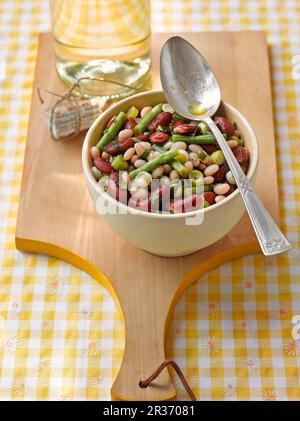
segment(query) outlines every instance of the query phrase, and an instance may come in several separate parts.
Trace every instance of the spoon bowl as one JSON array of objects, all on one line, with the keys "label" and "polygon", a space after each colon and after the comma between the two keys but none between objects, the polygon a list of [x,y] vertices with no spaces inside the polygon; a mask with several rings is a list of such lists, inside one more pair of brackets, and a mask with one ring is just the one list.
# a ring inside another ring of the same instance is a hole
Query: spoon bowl
[{"label": "spoon bowl", "polygon": [[[214,74],[209,65],[200,53],[188,42],[184,39],[178,36],[174,36],[165,43],[162,49],[160,59],[161,81],[165,95],[168,101],[179,114],[186,118],[193,120],[201,120],[205,117],[213,115],[219,107],[221,100],[221,94],[218,82]],[[191,106],[194,102],[202,105],[204,112],[199,117],[191,112]]]},{"label": "spoon bowl", "polygon": [[175,111],[188,119],[205,122],[216,139],[222,151],[237,185],[253,226],[255,232],[263,253],[267,256],[279,254],[290,250],[291,246],[272,218],[267,210],[252,188],[247,178],[228,145],[224,136],[211,118],[219,107],[221,100],[221,94],[218,82],[210,66],[198,51],[187,41],[180,37],[176,36],[169,39],[162,48],[160,60],[160,73],[163,90],[168,101]]}]

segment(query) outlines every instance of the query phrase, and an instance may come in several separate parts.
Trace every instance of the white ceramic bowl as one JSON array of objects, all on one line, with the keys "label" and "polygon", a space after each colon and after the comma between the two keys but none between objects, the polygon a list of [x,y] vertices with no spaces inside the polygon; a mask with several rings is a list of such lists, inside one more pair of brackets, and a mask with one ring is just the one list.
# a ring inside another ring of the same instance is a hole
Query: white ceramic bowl
[{"label": "white ceramic bowl", "polygon": [[[127,111],[130,106],[134,105],[140,109],[145,106],[151,106],[166,101],[162,91],[151,91],[137,94],[123,100],[112,106],[97,118],[88,131],[85,138],[82,151],[83,170],[89,191],[98,212],[102,212],[102,217],[114,232],[132,244],[151,253],[163,256],[181,256],[189,254],[206,247],[217,241],[227,234],[239,221],[245,210],[238,189],[222,201],[207,208],[184,214],[157,214],[136,210],[118,202],[102,190],[97,183],[91,171],[92,163],[90,155],[90,148],[95,145],[100,138],[106,123],[111,116],[121,111]],[[250,153],[250,163],[247,175],[253,185],[258,165],[258,143],[252,128],[244,116],[232,106],[228,104],[223,104],[223,112],[231,120],[236,122],[239,130]],[[99,200],[104,201],[117,211],[112,214],[99,211]],[[187,217],[199,218],[203,217],[203,223],[192,225],[187,225]],[[120,215],[119,211],[127,213]]]}]

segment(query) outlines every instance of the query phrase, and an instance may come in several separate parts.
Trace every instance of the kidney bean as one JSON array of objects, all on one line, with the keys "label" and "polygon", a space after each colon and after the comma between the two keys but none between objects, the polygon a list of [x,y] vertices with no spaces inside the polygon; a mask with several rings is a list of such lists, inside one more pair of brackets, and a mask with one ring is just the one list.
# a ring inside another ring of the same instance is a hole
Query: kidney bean
[{"label": "kidney bean", "polygon": [[233,125],[227,118],[220,116],[215,116],[213,119],[215,123],[219,129],[222,133],[227,135],[230,136],[234,135],[235,129]]},{"label": "kidney bean", "polygon": [[216,183],[219,183],[225,180],[226,174],[229,168],[228,164],[226,162],[221,166],[220,166],[218,171],[213,175],[215,184]]},{"label": "kidney bean", "polygon": [[189,212],[195,210],[196,210],[200,207],[203,202],[203,199],[202,195],[196,195],[194,194],[191,196],[183,199],[173,200],[170,201],[170,209],[171,213],[176,213]]},{"label": "kidney bean", "polygon": [[172,114],[169,112],[162,112],[157,115],[157,116],[148,126],[150,130],[156,130],[158,126],[165,126],[169,124],[171,122],[172,118]]},{"label": "kidney bean", "polygon": [[141,134],[140,134],[136,136],[135,137],[142,141],[149,141],[149,133],[143,133]]},{"label": "kidney bean", "polygon": [[214,192],[207,191],[209,192],[204,192],[202,196],[203,196],[203,199],[211,205],[215,203],[215,199],[216,195]]},{"label": "kidney bean", "polygon": [[121,153],[123,153],[128,149],[134,146],[134,142],[129,138],[128,139],[124,139],[124,140],[117,143],[111,143],[107,145],[104,149],[105,151],[111,155],[117,155]]},{"label": "kidney bean", "polygon": [[136,120],[134,118],[130,117],[128,117],[126,122],[125,123],[124,128],[127,129],[133,129],[137,124]]},{"label": "kidney bean", "polygon": [[150,141],[154,144],[159,144],[163,143],[169,139],[169,135],[167,133],[159,132],[154,132],[150,137]]},{"label": "kidney bean", "polygon": [[107,161],[100,157],[96,157],[94,161],[94,166],[99,170],[107,174],[111,174],[113,170],[112,165]]},{"label": "kidney bean", "polygon": [[109,128],[114,121],[116,119],[117,115],[113,115],[107,122],[106,124],[106,128]]},{"label": "kidney bean", "polygon": [[183,120],[176,120],[171,124],[173,124],[173,128],[186,124],[187,123]]},{"label": "kidney bean", "polygon": [[197,132],[198,128],[198,126],[193,124],[181,124],[183,125],[179,125],[174,128],[174,133],[177,134],[183,135],[194,134]]},{"label": "kidney bean", "polygon": [[249,161],[249,153],[248,149],[242,146],[235,147],[232,151],[240,165],[244,164]]},{"label": "kidney bean", "polygon": [[226,196],[226,197],[230,195],[230,194],[234,192],[232,191],[235,191],[235,187],[231,185],[230,184],[230,188],[226,194],[223,195]]},{"label": "kidney bean", "polygon": [[217,144],[208,144],[206,145],[201,145],[205,152],[210,155],[214,152],[221,149],[220,148]]}]

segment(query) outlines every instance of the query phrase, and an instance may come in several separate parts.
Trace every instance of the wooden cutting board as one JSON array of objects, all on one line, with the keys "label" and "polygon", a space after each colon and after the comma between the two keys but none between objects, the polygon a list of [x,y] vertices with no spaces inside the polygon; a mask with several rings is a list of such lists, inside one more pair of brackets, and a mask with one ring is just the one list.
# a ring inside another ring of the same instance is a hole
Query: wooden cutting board
[{"label": "wooden cutting board", "polygon": [[[122,366],[111,390],[111,398],[125,400],[164,400],[176,398],[176,392],[167,370],[147,389],[139,388],[139,380],[149,376],[165,358],[164,343],[165,333],[175,304],[184,290],[202,274],[225,262],[244,255],[261,252],[246,214],[237,225],[227,236],[208,248],[188,256],[179,258],[167,258],[157,257],[135,248],[116,236],[102,221],[100,216],[96,213],[85,184],[81,164],[81,148],[84,134],[68,141],[55,142],[50,138],[44,122],[43,110],[39,102],[36,91],[37,82],[48,89],[62,92],[63,88],[55,72],[52,37],[48,34],[42,34],[40,38],[24,168],[16,233],[16,247],[21,250],[47,254],[64,260],[88,272],[108,289],[121,307],[125,322],[126,342]],[[198,48],[213,68],[220,83],[224,100],[234,105],[248,118],[256,133],[260,144],[260,165],[257,180],[257,192],[274,218],[278,221],[278,195],[268,51],[264,32],[235,32],[231,33],[187,33],[181,34]],[[159,87],[159,55],[162,44],[173,34],[165,33],[155,33],[152,42],[153,70],[153,87]]]}]

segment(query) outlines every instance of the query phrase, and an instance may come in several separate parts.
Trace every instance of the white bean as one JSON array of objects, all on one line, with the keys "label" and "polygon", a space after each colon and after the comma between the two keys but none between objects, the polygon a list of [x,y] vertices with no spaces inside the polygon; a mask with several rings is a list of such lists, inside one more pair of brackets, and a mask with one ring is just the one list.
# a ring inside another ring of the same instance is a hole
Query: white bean
[{"label": "white bean", "polygon": [[169,175],[170,179],[172,180],[179,179],[179,176],[176,170],[172,170]]},{"label": "white bean", "polygon": [[179,149],[186,150],[187,146],[186,143],[182,142],[171,142],[173,143],[171,147],[171,149]]},{"label": "white bean", "polygon": [[134,147],[135,151],[138,156],[142,155],[145,151],[145,149],[141,143],[139,142],[140,143],[135,143]]},{"label": "white bean", "polygon": [[139,158],[139,156],[137,155],[133,155],[131,159],[131,163],[134,164]]},{"label": "white bean", "polygon": [[159,178],[163,176],[164,172],[164,166],[160,166],[156,168],[152,171],[152,176],[155,180],[155,178]]},{"label": "white bean", "polygon": [[231,171],[228,171],[226,174],[226,178],[228,182],[229,183],[233,185],[237,184],[236,183],[236,182],[233,176]]},{"label": "white bean", "polygon": [[134,147],[130,147],[132,148],[127,149],[124,154],[124,159],[127,161],[131,159],[134,155],[135,154],[135,150]]},{"label": "white bean", "polygon": [[146,165],[146,161],[142,159],[137,159],[136,161],[135,159],[134,166],[137,168],[139,168],[142,167],[145,163]]},{"label": "white bean", "polygon": [[135,180],[132,180],[129,184],[128,189],[131,195],[133,195],[137,192],[138,188],[137,184],[136,184]]},{"label": "white bean", "polygon": [[231,149],[237,148],[236,147],[240,144],[235,140],[229,140],[228,139],[227,144],[230,148]]},{"label": "white bean", "polygon": [[142,188],[138,188],[134,194],[133,193],[132,197],[137,200],[139,199],[142,200],[146,199],[147,196],[148,198],[148,189]]},{"label": "white bean", "polygon": [[135,179],[136,183],[139,187],[143,187],[144,188],[149,185],[152,181],[152,177],[151,174],[144,171],[137,175],[137,176]]},{"label": "white bean", "polygon": [[191,152],[198,153],[203,151],[203,149],[200,145],[194,144],[190,144],[189,147],[188,147]]},{"label": "white bean", "polygon": [[227,183],[217,183],[214,187],[214,193],[218,195],[225,195],[230,189],[230,185]]},{"label": "white bean", "polygon": [[169,185],[170,182],[170,178],[168,176],[164,175],[160,178],[160,183],[164,184]]},{"label": "white bean", "polygon": [[188,161],[183,165],[187,168],[188,172],[189,174],[193,169],[193,163],[190,161]]},{"label": "white bean", "polygon": [[205,176],[211,176],[215,174],[219,169],[219,165],[215,164],[211,164],[213,165],[209,165],[204,171]]},{"label": "white bean", "polygon": [[207,185],[212,184],[214,181],[214,177],[212,176],[207,176],[203,178],[204,184]]},{"label": "white bean", "polygon": [[157,157],[161,155],[158,151],[151,151],[148,156],[147,158],[149,162],[150,161],[156,157]]},{"label": "white bean", "polygon": [[145,141],[141,141],[140,143],[144,148],[145,150],[149,150],[151,149],[151,145],[150,143]]},{"label": "white bean", "polygon": [[200,163],[200,161],[198,157],[197,153],[193,152],[190,152],[189,155],[189,159],[193,164],[194,167],[198,167]]},{"label": "white bean", "polygon": [[94,159],[100,156],[100,152],[98,148],[95,146],[93,146],[90,151],[92,158]]},{"label": "white bean", "polygon": [[174,142],[171,141],[167,142],[164,146],[163,145],[164,149],[168,150],[172,147],[173,143]]},{"label": "white bean", "polygon": [[121,180],[122,180],[124,184],[128,185],[130,181],[130,179],[129,175],[127,171],[122,171],[121,174]]},{"label": "white bean", "polygon": [[99,170],[94,166],[92,168],[92,172],[94,176],[97,181],[102,177],[102,172]]},{"label": "white bean", "polygon": [[168,164],[166,164],[162,167],[164,167],[164,172],[165,174],[169,174],[172,170],[172,167]]},{"label": "white bean", "polygon": [[108,159],[110,156],[110,154],[105,151],[103,151],[101,156],[102,156],[103,159]]},{"label": "white bean", "polygon": [[121,141],[133,136],[133,130],[131,129],[123,129],[125,130],[121,130],[118,135],[118,140]]},{"label": "white bean", "polygon": [[217,195],[215,198],[215,203],[219,203],[220,202],[226,198],[224,195]]},{"label": "white bean", "polygon": [[206,165],[200,162],[200,163],[198,167],[201,171],[204,171],[206,169]]},{"label": "white bean", "polygon": [[143,107],[140,113],[142,119],[143,118],[152,110],[152,107],[150,106],[146,106],[148,107]]}]

